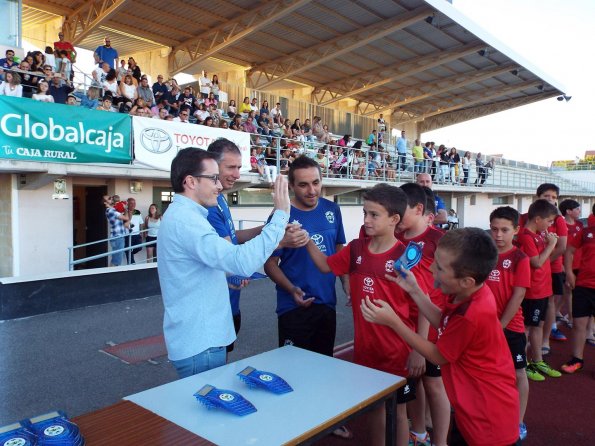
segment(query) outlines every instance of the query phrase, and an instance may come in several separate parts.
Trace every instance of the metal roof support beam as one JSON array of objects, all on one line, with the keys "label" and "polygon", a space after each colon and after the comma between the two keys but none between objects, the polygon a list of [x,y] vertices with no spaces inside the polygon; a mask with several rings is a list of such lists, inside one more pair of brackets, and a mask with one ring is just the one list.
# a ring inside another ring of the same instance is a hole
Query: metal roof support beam
[{"label": "metal roof support beam", "polygon": [[66,16],[63,25],[63,31],[65,35],[65,39],[75,45],[84,40],[94,29],[107,20],[121,8],[125,4],[127,0],[97,0],[90,2],[86,2],[80,7],[75,10],[70,14]]},{"label": "metal roof support beam", "polygon": [[73,13],[73,9],[60,5],[54,3],[50,1],[40,0],[26,0],[23,5],[28,7],[42,11],[47,12],[61,16],[66,16]]},{"label": "metal roof support beam", "polygon": [[[259,89],[265,89],[276,83],[329,61],[372,42],[383,38],[399,30],[403,29],[428,17],[433,12],[430,8],[423,6],[390,19],[382,21],[374,25],[368,26],[300,51],[296,54],[291,54],[275,62],[268,62],[252,68],[247,74],[247,78],[252,80],[252,85]],[[259,82],[263,75],[266,80],[263,84]]]},{"label": "metal roof support beam", "polygon": [[407,87],[397,90],[393,96],[394,100],[371,111],[364,113],[364,117],[410,104],[440,94],[444,93],[497,76],[518,68],[518,65],[510,63],[504,65],[476,71],[469,74],[459,74],[428,84],[421,83],[416,86]]},{"label": "metal roof support beam", "polygon": [[332,99],[319,103],[322,107],[340,100],[351,97],[381,86],[399,79],[407,77],[412,75],[466,56],[486,47],[484,43],[471,42],[471,43],[445,51],[439,51],[407,61],[399,61],[392,66],[381,69],[372,70],[361,74],[355,77],[345,78],[333,83],[325,85],[314,91],[315,94],[322,93],[323,97],[328,91]]},{"label": "metal roof support beam", "polygon": [[[243,39],[252,33],[286,16],[302,6],[307,4],[312,0],[277,0],[279,1],[265,3],[238,17],[234,20],[225,22],[198,35],[174,47],[170,55],[170,71],[174,74],[187,70],[202,61],[214,55],[225,48]],[[184,54],[178,55],[181,51]]]},{"label": "metal roof support beam", "polygon": [[[470,99],[477,94],[473,93],[469,95],[456,97],[451,101],[452,105],[445,108],[434,109],[434,110],[429,109],[419,114],[418,117],[410,120],[397,122],[396,124],[401,124],[415,120],[424,120],[430,117],[469,107],[504,96],[528,89],[543,85],[543,81],[539,80],[532,80],[515,85],[507,86],[498,90],[488,90],[486,93],[478,95],[475,99]],[[457,104],[454,101],[458,99],[464,101]]]}]

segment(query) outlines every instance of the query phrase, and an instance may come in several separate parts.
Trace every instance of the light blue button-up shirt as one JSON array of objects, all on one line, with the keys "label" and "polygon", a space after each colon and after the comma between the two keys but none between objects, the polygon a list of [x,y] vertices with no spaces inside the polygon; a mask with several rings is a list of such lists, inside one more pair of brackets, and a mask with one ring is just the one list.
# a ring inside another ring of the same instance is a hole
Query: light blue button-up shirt
[{"label": "light blue button-up shirt", "polygon": [[182,360],[198,354],[209,348],[230,345],[236,338],[233,323],[226,274],[249,276],[262,266],[281,241],[289,216],[285,211],[276,210],[260,235],[241,245],[235,245],[220,237],[207,220],[208,210],[187,197],[177,194],[165,213],[160,226],[158,240],[158,271],[165,311],[163,327],[169,360]]}]

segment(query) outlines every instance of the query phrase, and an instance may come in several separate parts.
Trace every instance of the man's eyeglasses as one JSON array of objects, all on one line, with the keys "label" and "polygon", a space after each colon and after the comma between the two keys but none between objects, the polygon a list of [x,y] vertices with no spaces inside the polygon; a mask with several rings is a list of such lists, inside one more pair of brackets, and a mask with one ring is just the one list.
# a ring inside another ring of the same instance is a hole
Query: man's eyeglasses
[{"label": "man's eyeglasses", "polygon": [[180,113],[181,116],[188,116],[188,113]]},{"label": "man's eyeglasses", "polygon": [[216,185],[219,181],[219,175],[217,174],[213,174],[215,175],[190,175],[196,178],[203,178],[210,179]]}]

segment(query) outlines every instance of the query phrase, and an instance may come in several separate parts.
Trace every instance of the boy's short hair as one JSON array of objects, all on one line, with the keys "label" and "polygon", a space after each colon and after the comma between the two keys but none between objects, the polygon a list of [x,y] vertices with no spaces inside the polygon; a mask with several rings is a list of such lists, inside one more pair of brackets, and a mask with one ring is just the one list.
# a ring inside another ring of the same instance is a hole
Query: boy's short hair
[{"label": "boy's short hair", "polygon": [[454,272],[456,278],[472,277],[478,285],[483,283],[496,266],[498,258],[498,250],[491,236],[484,230],[477,228],[470,227],[468,228],[456,229],[448,231],[440,240],[438,244],[438,248],[449,251],[455,258],[450,265]]},{"label": "boy's short hair", "polygon": [[322,177],[320,164],[313,159],[305,155],[302,155],[298,157],[290,164],[288,172],[288,180],[289,184],[293,185],[295,178],[294,172],[298,169],[317,168],[319,173],[319,176]]},{"label": "boy's short hair", "polygon": [[575,200],[571,199],[564,199],[559,205],[559,209],[562,216],[566,216],[566,212],[581,207],[580,203]]},{"label": "boy's short hair", "polygon": [[390,216],[397,215],[402,219],[407,206],[407,197],[403,191],[398,187],[389,185],[385,183],[381,183],[376,185],[372,188],[365,191],[363,195],[363,200],[374,202],[379,204],[385,208]]},{"label": "boy's short hair", "polygon": [[200,175],[204,170],[204,160],[212,159],[218,163],[219,161],[219,155],[211,152],[208,152],[199,148],[191,147],[180,150],[172,161],[170,175],[171,183],[175,193],[184,193],[184,180],[189,175]]},{"label": "boy's short hair", "polygon": [[425,214],[428,198],[422,186],[421,186],[416,183],[410,182],[401,185],[400,188],[406,194],[408,207],[413,208],[419,204],[423,204],[423,213]]},{"label": "boy's short hair", "polygon": [[426,195],[426,205],[424,209],[424,215],[432,214],[436,215],[436,202],[434,193],[431,188],[430,188],[426,186],[421,186],[424,191]]},{"label": "boy's short hair", "polygon": [[514,228],[518,227],[519,225],[520,216],[519,212],[515,209],[509,206],[503,206],[496,209],[491,213],[489,218],[491,223],[495,219],[504,219],[508,220],[512,222]]},{"label": "boy's short hair", "polygon": [[537,189],[536,194],[538,197],[540,196],[547,191],[555,191],[558,196],[560,195],[560,188],[556,185],[552,183],[542,183]]},{"label": "boy's short hair", "polygon": [[[529,206],[528,213],[528,220],[533,220],[537,217],[544,218],[548,218],[552,216],[558,215],[558,209],[552,204],[548,201],[544,199],[538,199]],[[545,190],[550,190],[549,188]]]}]

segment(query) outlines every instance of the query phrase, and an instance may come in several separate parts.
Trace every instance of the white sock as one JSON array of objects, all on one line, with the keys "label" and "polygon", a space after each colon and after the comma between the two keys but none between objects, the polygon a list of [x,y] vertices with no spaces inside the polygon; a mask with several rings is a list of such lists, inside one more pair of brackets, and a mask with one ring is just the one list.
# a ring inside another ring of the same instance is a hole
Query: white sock
[{"label": "white sock", "polygon": [[410,432],[416,436],[418,440],[424,440],[428,434],[426,430],[424,433],[419,433],[412,431]]}]

